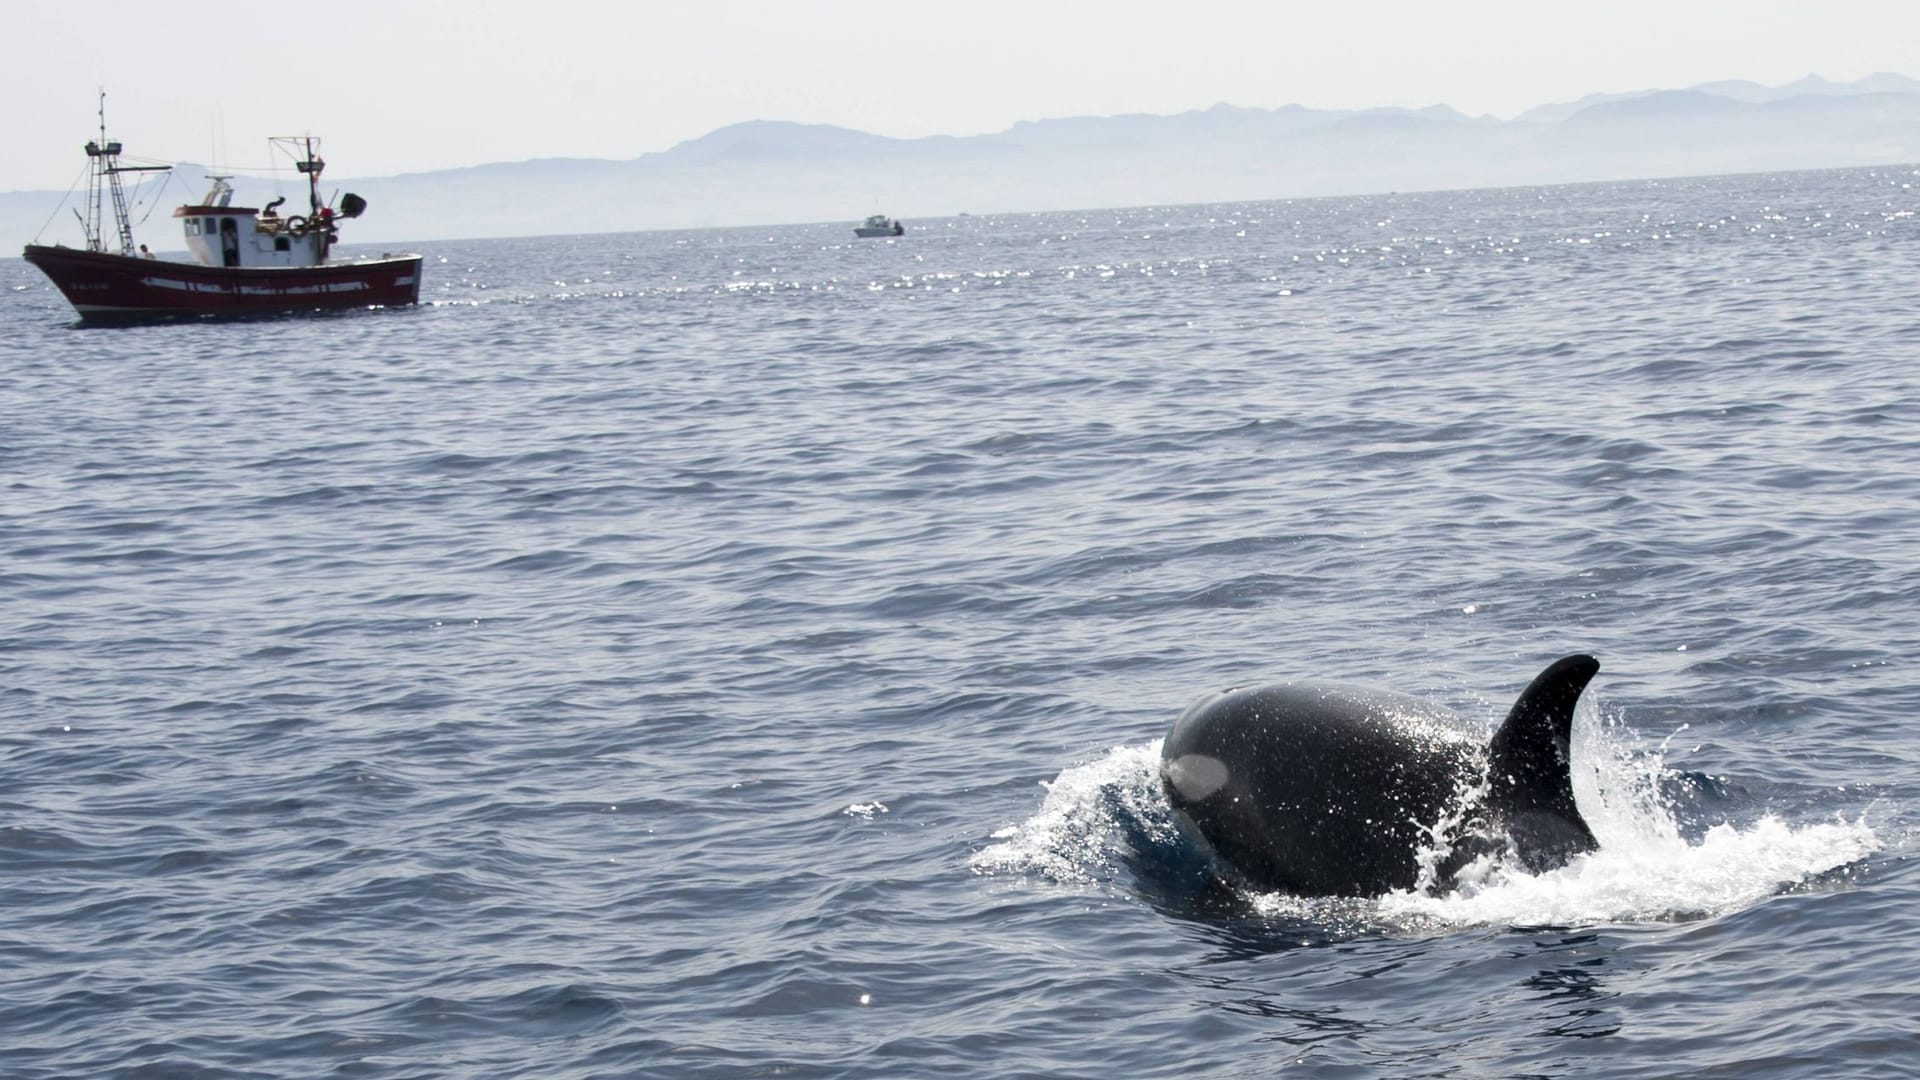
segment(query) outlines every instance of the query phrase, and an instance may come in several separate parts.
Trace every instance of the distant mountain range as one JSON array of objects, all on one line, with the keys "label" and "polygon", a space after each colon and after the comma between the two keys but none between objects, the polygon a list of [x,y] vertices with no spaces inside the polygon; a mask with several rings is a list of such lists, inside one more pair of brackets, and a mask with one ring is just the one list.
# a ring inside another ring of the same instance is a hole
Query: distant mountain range
[{"label": "distant mountain range", "polygon": [[[1780,87],[1724,81],[1678,90],[1602,95],[1534,108],[1510,121],[1467,116],[1447,107],[1353,111],[1228,106],[1179,114],[1065,118],[1022,122],[993,135],[896,139],[833,126],[766,121],[743,122],[632,160],[547,159],[329,183],[365,196],[372,207],[345,237],[362,245],[468,238],[853,220],[878,211],[913,220],[957,214],[1261,200],[1356,193],[1527,185],[1618,179],[1920,162],[1920,82],[1901,75],[1878,74],[1849,84],[1809,77]],[[0,234],[23,244],[46,222],[62,193],[0,193]],[[204,170],[183,164],[168,200],[185,201],[204,190]],[[171,202],[138,235],[164,250],[180,246],[165,217]],[[285,188],[237,179],[238,202],[254,204]],[[55,222],[43,239],[75,244],[78,231],[66,214],[66,237]]]}]

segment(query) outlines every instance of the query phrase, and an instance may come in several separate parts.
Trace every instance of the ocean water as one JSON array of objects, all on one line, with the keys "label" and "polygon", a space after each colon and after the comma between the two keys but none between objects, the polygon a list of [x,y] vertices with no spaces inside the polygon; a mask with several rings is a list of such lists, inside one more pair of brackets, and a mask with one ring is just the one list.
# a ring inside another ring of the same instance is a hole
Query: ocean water
[{"label": "ocean water", "polygon": [[[407,310],[91,330],[18,258],[0,262],[0,1071],[3,1077],[1898,1077],[1920,1062],[1920,685],[1910,661],[1920,643],[1920,172],[1907,168],[920,221],[899,241],[853,241],[852,224],[431,244],[422,306]],[[1205,860],[1174,828],[1154,770],[1159,739],[1188,700],[1219,685],[1323,677],[1428,697],[1490,728],[1536,670],[1574,650],[1602,660],[1575,734],[1580,798],[1601,850],[1539,876],[1496,867],[1450,894],[1331,899],[1202,895]]]}]

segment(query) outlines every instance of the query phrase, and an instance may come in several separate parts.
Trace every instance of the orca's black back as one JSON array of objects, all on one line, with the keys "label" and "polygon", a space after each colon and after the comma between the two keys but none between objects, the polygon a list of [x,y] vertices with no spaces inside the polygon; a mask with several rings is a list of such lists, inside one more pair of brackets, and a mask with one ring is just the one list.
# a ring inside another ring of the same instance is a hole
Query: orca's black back
[{"label": "orca's black back", "polygon": [[1480,775],[1482,742],[1458,716],[1419,699],[1340,686],[1292,684],[1213,695],[1196,702],[1175,722],[1162,747],[1162,771],[1171,804],[1253,888],[1305,895],[1371,896],[1417,884],[1417,851],[1431,843],[1429,830]]}]

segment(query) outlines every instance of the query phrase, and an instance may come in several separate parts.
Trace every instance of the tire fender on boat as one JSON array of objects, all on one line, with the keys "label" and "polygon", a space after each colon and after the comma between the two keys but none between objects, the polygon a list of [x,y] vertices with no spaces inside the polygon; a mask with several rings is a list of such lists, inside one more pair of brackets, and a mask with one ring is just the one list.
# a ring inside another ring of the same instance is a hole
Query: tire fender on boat
[{"label": "tire fender on boat", "polygon": [[288,218],[286,222],[287,231],[293,236],[303,236],[307,230],[308,222],[306,217],[299,215],[295,215]]}]

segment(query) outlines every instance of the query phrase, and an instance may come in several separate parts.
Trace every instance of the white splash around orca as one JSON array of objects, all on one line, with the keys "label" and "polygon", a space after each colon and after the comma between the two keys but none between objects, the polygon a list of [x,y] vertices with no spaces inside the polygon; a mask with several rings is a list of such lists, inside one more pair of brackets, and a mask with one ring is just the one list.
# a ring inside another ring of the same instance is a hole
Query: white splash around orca
[{"label": "white splash around orca", "polygon": [[[1290,926],[1311,925],[1338,939],[1357,933],[1426,933],[1453,927],[1496,925],[1575,925],[1690,920],[1743,910],[1781,891],[1848,872],[1884,846],[1859,807],[1813,820],[1788,820],[1763,805],[1742,805],[1731,799],[1711,807],[1682,809],[1673,792],[1692,787],[1697,776],[1669,767],[1667,742],[1644,737],[1588,694],[1582,698],[1571,746],[1578,803],[1600,846],[1552,870],[1532,871],[1516,863],[1486,858],[1460,870],[1451,889],[1435,889],[1432,880],[1375,897],[1304,896],[1237,885],[1244,909]],[[1117,890],[1175,911],[1192,875],[1208,854],[1183,833],[1169,803],[1161,773],[1163,739],[1114,747],[1043,782],[1045,797],[1029,817],[995,830],[970,859],[970,870],[981,875],[1028,877],[1074,889]],[[1418,855],[1423,868],[1438,867],[1446,853],[1425,843]]]}]

